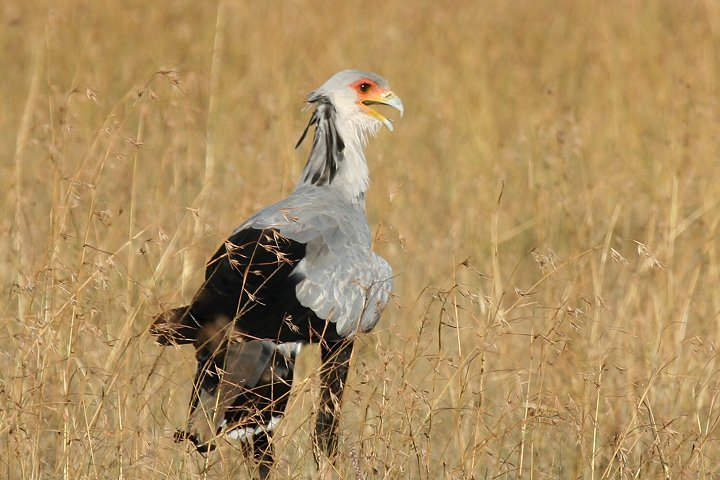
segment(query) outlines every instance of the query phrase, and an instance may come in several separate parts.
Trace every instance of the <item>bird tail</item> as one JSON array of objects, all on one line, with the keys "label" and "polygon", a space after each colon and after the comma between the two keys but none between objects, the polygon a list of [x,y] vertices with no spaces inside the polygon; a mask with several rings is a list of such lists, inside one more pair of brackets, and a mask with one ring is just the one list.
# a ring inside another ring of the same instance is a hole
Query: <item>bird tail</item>
[{"label": "bird tail", "polygon": [[150,333],[154,335],[158,344],[163,345],[173,345],[193,343],[197,338],[200,325],[192,314],[189,306],[182,306],[184,307],[175,308],[161,313],[155,317],[153,322],[150,327]]},{"label": "bird tail", "polygon": [[201,453],[213,449],[213,439],[222,432],[234,438],[245,439],[253,438],[254,455],[259,461],[272,463],[272,454],[268,440],[274,427],[284,415],[294,372],[295,361],[301,347],[300,343],[277,345],[269,341],[252,340],[228,344],[222,351],[212,353],[203,348],[197,351],[198,367],[190,404],[190,414],[186,429],[176,433],[175,440],[190,440]]}]

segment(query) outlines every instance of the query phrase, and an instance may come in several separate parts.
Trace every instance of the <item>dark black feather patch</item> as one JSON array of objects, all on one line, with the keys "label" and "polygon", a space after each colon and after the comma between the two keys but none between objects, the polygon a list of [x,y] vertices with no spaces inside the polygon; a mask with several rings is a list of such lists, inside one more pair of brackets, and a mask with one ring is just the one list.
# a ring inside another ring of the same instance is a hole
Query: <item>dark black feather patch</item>
[{"label": "dark black feather patch", "polygon": [[303,279],[300,275],[291,275],[295,267],[305,256],[305,244],[284,238],[276,231],[269,229],[260,230],[249,228],[235,233],[222,245],[208,263],[204,282],[190,305],[158,316],[151,330],[163,344],[172,343],[193,343],[198,347],[208,344],[218,346],[229,330],[247,337],[285,342],[299,341],[303,342],[316,341],[322,336],[331,341],[339,339],[334,326],[317,317],[313,311],[300,304],[295,293],[297,283]]},{"label": "dark black feather patch", "polygon": [[302,181],[318,186],[322,186],[331,183],[334,179],[340,164],[344,159],[345,144],[337,129],[335,122],[336,112],[330,101],[320,96],[316,101],[318,105],[296,145],[296,149],[305,138],[311,125],[315,125],[315,131],[312,148],[306,166]]}]

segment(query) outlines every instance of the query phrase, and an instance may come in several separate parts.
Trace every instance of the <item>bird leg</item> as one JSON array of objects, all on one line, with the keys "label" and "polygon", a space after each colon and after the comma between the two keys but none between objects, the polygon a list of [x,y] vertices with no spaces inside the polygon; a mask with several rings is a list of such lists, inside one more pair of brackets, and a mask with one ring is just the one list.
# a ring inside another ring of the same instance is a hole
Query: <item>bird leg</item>
[{"label": "bird leg", "polygon": [[321,386],[321,392],[320,407],[317,414],[315,434],[315,444],[329,459],[333,460],[337,451],[337,438],[336,431],[339,420],[339,416],[344,386],[347,378],[353,346],[353,340],[344,340],[339,342],[329,343],[325,341],[321,342],[321,354],[322,364],[320,372]]},{"label": "bird leg", "polygon": [[252,443],[252,456],[257,467],[257,471],[259,478],[263,480],[269,478],[270,472],[274,462],[274,449],[270,438],[271,432],[262,431],[258,433],[255,433]]}]

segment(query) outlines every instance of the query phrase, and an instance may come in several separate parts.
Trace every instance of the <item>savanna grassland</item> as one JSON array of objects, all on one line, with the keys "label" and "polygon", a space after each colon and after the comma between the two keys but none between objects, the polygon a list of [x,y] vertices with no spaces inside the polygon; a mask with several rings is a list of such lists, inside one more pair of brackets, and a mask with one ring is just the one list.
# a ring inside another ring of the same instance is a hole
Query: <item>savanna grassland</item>
[{"label": "savanna grassland", "polygon": [[[718,478],[720,467],[720,6],[717,2],[571,1],[263,2],[11,1],[0,4],[0,226],[5,237],[0,254],[0,477],[11,479],[158,479],[247,478],[239,444],[227,442],[206,458],[171,439],[186,417],[194,365],[192,348],[159,348],[147,332],[154,312],[190,299],[202,279],[204,262],[233,228],[256,209],[290,192],[303,166],[308,145],[293,149],[310,113],[302,110],[304,95],[339,69],[360,68],[383,74],[407,106],[392,135],[383,130],[367,149],[372,181],[367,204],[376,247],[397,272],[395,296],[375,332],[359,339],[345,400],[337,479],[618,478]],[[276,479],[314,478],[311,439],[319,352],[312,346],[303,352],[288,415],[278,432]]]}]

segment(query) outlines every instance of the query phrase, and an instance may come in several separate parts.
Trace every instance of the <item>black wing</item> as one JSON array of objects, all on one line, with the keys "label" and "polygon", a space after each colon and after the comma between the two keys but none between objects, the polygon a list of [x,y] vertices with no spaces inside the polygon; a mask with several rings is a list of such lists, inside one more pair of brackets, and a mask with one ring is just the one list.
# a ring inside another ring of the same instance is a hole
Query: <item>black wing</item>
[{"label": "black wing", "polygon": [[286,238],[274,230],[248,228],[234,233],[218,250],[207,264],[205,280],[191,305],[171,310],[157,316],[151,330],[161,343],[193,343],[200,345],[212,342],[231,324],[237,331],[249,337],[283,342],[298,341],[309,341],[323,337],[329,340],[337,340],[336,328],[329,328],[324,320],[319,318],[309,309],[300,304],[295,293],[297,283],[303,278],[297,275],[291,275],[295,267],[305,256],[306,245]]}]

